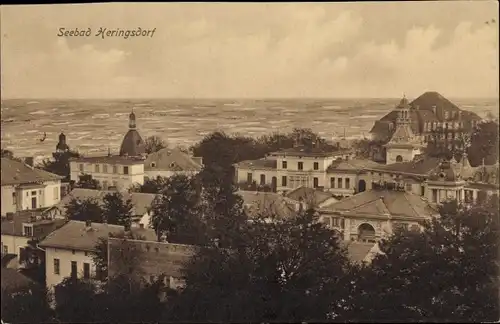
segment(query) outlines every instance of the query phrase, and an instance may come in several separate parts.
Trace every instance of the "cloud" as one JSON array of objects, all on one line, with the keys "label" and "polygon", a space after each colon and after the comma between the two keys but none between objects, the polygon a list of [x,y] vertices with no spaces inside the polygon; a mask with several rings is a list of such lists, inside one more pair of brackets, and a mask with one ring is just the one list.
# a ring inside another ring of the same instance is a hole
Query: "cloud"
[{"label": "cloud", "polygon": [[[151,4],[135,7],[127,3],[111,9],[111,5],[87,5],[88,14],[83,15],[70,6],[49,6],[35,10],[11,8],[2,14],[2,28],[8,36],[2,44],[2,91],[5,96],[28,97],[332,97],[394,97],[405,93],[414,97],[427,90],[437,90],[448,96],[496,96],[498,92],[498,25],[484,25],[485,18],[491,18],[491,7],[478,8],[484,4],[443,3],[409,4],[255,4],[173,4],[160,7]],[[94,29],[104,25],[110,28],[157,28],[154,38],[119,39],[75,38],[59,39],[55,35],[60,26],[90,26]],[[454,15],[439,18],[446,10]],[[436,6],[435,15],[429,6]],[[26,26],[19,21],[29,21]]]}]

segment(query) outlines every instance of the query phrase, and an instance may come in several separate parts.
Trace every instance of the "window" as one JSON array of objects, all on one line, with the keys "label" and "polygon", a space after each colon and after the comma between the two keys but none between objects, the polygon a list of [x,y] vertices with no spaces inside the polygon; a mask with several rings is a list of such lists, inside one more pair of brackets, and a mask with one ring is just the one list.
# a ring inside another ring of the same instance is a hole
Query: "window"
[{"label": "window", "polygon": [[444,113],[444,118],[447,120],[449,117],[449,113],[450,112],[446,111]]},{"label": "window", "polygon": [[105,163],[103,166],[103,173],[108,173],[108,167]]},{"label": "window", "polygon": [[318,162],[314,162],[313,166],[314,170],[319,170],[319,163]]},{"label": "window", "polygon": [[79,168],[80,172],[84,172],[84,164],[79,164]]},{"label": "window", "polygon": [[100,168],[99,164],[96,164],[95,167],[95,172],[98,173],[100,172]]},{"label": "window", "polygon": [[283,169],[287,169],[287,161],[282,161],[282,167]]},{"label": "window", "polygon": [[12,202],[15,206],[17,203],[16,194],[14,191],[12,194]]},{"label": "window", "polygon": [[155,162],[151,162],[151,166],[152,168],[156,167],[156,163]]},{"label": "window", "polygon": [[55,200],[59,200],[60,199],[59,194],[59,187],[54,187],[53,194],[54,194],[54,198]]},{"label": "window", "polygon": [[85,256],[88,256],[88,252],[86,250],[84,253]]},{"label": "window", "polygon": [[336,178],[332,177],[330,179],[330,186],[331,188],[335,188],[335,179]]},{"label": "window", "polygon": [[37,191],[32,191],[31,194],[32,196],[36,196],[37,195]]},{"label": "window", "polygon": [[342,187],[342,178],[338,178],[337,181],[337,188],[341,189]]},{"label": "window", "polygon": [[437,189],[432,189],[432,202],[437,202],[438,200],[438,193]]},{"label": "window", "polygon": [[85,279],[89,279],[90,277],[90,264],[88,263],[83,263],[83,276]]},{"label": "window", "polygon": [[31,226],[24,226],[24,235],[30,237],[34,236],[33,235],[33,230]]},{"label": "window", "polygon": [[247,173],[247,183],[251,184],[253,181],[252,173]]},{"label": "window", "polygon": [[287,176],[282,176],[282,186],[285,187],[287,186]]},{"label": "window", "polygon": [[260,184],[263,185],[266,183],[266,179],[265,174],[261,174],[260,177]]},{"label": "window", "polygon": [[317,188],[319,185],[319,179],[316,177],[314,177],[313,180],[313,184],[314,188]]},{"label": "window", "polygon": [[72,250],[72,251],[73,256],[76,252],[75,250]]},{"label": "window", "polygon": [[347,178],[345,180],[345,187],[346,189],[350,189],[350,180],[351,179]]},{"label": "window", "polygon": [[406,185],[406,191],[411,192],[412,190],[412,184],[408,183]]},{"label": "window", "polygon": [[421,185],[421,189],[420,187],[421,193],[420,191],[421,196],[425,196],[425,186]]},{"label": "window", "polygon": [[8,247],[7,245],[3,245],[3,242],[2,244],[2,253],[4,254],[8,254]]},{"label": "window", "polygon": [[114,174],[118,173],[118,167],[115,165],[113,165],[113,172]]},{"label": "window", "polygon": [[71,276],[72,278],[76,278],[77,276],[77,262],[75,261],[71,261]]},{"label": "window", "polygon": [[298,162],[298,170],[303,170],[303,162]]},{"label": "window", "polygon": [[36,209],[38,207],[37,204],[37,197],[32,197],[31,202],[31,209]]},{"label": "window", "polygon": [[123,169],[123,174],[128,175],[129,173],[129,167],[128,166],[124,166]]},{"label": "window", "polygon": [[60,260],[56,258],[54,260],[54,274],[59,275],[60,273]]}]

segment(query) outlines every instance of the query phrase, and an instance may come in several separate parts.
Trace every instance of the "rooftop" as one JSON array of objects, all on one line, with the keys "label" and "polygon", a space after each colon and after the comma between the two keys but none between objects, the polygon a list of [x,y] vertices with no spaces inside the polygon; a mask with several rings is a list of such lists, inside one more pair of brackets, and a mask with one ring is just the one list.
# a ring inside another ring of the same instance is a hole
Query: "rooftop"
[{"label": "rooftop", "polygon": [[43,182],[60,180],[64,178],[58,175],[36,168],[26,165],[25,163],[14,160],[7,158],[1,158],[1,186],[8,185],[22,184],[35,183],[43,183]]},{"label": "rooftop", "polygon": [[412,161],[395,163],[384,165],[383,164],[375,165],[365,169],[378,172],[394,173],[398,173],[413,174],[425,176],[427,175],[440,164],[441,159],[438,158],[424,157],[416,159]]},{"label": "rooftop", "polygon": [[270,213],[274,216],[281,218],[287,218],[296,216],[296,207],[299,202],[286,198],[279,194],[271,192],[242,191],[241,191],[236,192],[242,197],[247,212],[249,217],[256,217],[262,214]]},{"label": "rooftop", "polygon": [[19,289],[30,285],[33,281],[24,275],[19,272],[18,270],[9,268],[2,268],[1,273],[1,289],[4,290]]},{"label": "rooftop", "polygon": [[399,217],[417,219],[426,219],[436,214],[436,211],[421,196],[406,192],[401,191],[381,190],[369,190],[344,199],[335,204],[331,205],[326,208],[321,209],[328,212],[341,212],[345,215],[351,215],[355,216],[364,215],[376,215],[386,217]]},{"label": "rooftop", "polygon": [[248,160],[237,163],[238,168],[251,169],[268,169],[275,170],[277,167],[277,161],[275,160],[267,159],[265,158],[261,158],[263,159],[255,160]]},{"label": "rooftop", "polygon": [[[91,189],[75,188],[59,202],[56,206],[60,211],[63,216],[66,214],[66,210],[65,206],[73,199],[85,200],[91,198],[96,199],[99,203],[103,203],[103,200],[106,195],[115,193],[116,191],[97,190]],[[133,212],[136,216],[138,215],[142,216],[148,212],[150,208],[152,203],[156,196],[155,194],[143,193],[132,192],[128,193],[122,193],[124,200],[131,199],[132,203],[134,206]]]},{"label": "rooftop", "polygon": [[109,155],[103,155],[101,156],[84,156],[70,159],[70,161],[75,162],[89,163],[102,164],[112,164],[127,165],[144,164],[144,158],[138,157],[129,156]]},{"label": "rooftop", "polygon": [[331,193],[326,192],[312,188],[304,187],[306,186],[302,186],[287,193],[285,196],[296,201],[303,201],[307,203],[312,203],[316,207],[330,199],[336,200]]},{"label": "rooftop", "polygon": [[[93,251],[100,238],[108,238],[110,234],[117,235],[124,232],[124,226],[98,223],[92,223],[90,227],[87,227],[84,221],[67,221],[65,225],[48,235],[38,246],[68,249],[83,251]],[[132,228],[132,233],[145,236],[147,240],[155,241],[157,239],[154,231],[149,229]]]},{"label": "rooftop", "polygon": [[64,225],[67,220],[59,219],[42,219],[42,211],[34,211],[29,210],[25,211],[21,211],[14,214],[13,215],[11,220],[6,217],[2,217],[1,222],[1,235],[20,236],[24,236],[23,229],[23,224],[32,224],[34,228],[33,227],[33,232],[32,237],[37,238],[42,238],[47,235],[51,232]]},{"label": "rooftop", "polygon": [[328,168],[326,172],[333,172],[341,170],[344,171],[354,171],[361,170],[369,168],[376,168],[384,165],[368,159],[351,159],[349,160],[334,161]]},{"label": "rooftop", "polygon": [[145,164],[145,171],[199,171],[202,169],[202,165],[198,161],[194,159],[188,154],[183,152],[179,149],[164,148],[156,152],[149,154],[144,162]]},{"label": "rooftop", "polygon": [[333,151],[327,147],[308,147],[300,146],[269,153],[272,155],[277,156],[275,155],[297,156],[321,157],[335,157],[346,153],[351,151],[348,149],[342,149],[337,151]]}]

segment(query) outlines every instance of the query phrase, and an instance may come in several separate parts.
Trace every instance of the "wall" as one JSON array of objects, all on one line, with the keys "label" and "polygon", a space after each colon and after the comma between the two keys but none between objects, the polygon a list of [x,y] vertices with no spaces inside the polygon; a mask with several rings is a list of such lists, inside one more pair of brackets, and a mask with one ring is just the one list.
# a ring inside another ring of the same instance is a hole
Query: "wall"
[{"label": "wall", "polygon": [[[83,174],[80,169],[80,165],[83,164],[83,173],[86,174],[91,175],[93,179],[97,180],[104,189],[107,186],[113,186],[114,182],[116,182],[116,186],[118,190],[125,190],[136,184],[144,184],[144,164],[140,163],[132,165],[123,165],[116,164],[118,173],[113,173],[113,164],[93,163],[87,163],[72,161],[70,164],[71,181],[79,182],[79,176]],[[126,166],[130,169],[128,174],[124,174],[124,167]],[[99,164],[99,172],[96,172],[95,166]],[[103,169],[105,164],[107,166],[107,170]]]},{"label": "wall", "polygon": [[[21,189],[15,189],[15,186],[10,185],[2,186],[1,191],[2,204],[1,205],[1,214],[4,215],[8,212],[15,212],[19,210],[23,210],[32,209],[32,197],[37,197],[37,208],[50,207],[60,202],[61,196],[61,183],[60,179],[55,181],[47,181],[42,185],[31,188]],[[14,203],[12,194],[15,192],[16,196],[16,205]],[[33,196],[32,192],[37,192]]]},{"label": "wall", "polygon": [[17,262],[19,263],[20,252],[20,248],[24,248],[24,247],[28,246],[28,241],[31,239],[28,237],[16,236],[10,235],[6,235],[2,234],[1,237],[1,243],[2,253],[4,253],[4,246],[8,247],[7,248],[7,253],[12,254],[16,254],[17,256]]},{"label": "wall", "polygon": [[[356,171],[350,172],[334,172],[334,170],[330,170],[326,175],[325,184],[325,189],[337,196],[350,196],[354,195],[357,191],[360,178]],[[339,187],[338,179],[342,179],[341,183],[341,187]],[[332,178],[334,178],[334,186],[332,186]],[[349,188],[346,187],[347,182],[349,182]],[[349,181],[345,180],[349,178]]]},{"label": "wall", "polygon": [[[92,260],[90,252],[77,251],[73,254],[72,250],[57,248],[50,248],[48,247],[45,249],[46,253],[46,286],[51,289],[65,278],[71,276],[71,261],[77,261],[78,276],[83,278],[83,263],[89,263],[91,276],[94,275],[96,270]],[[60,274],[58,275],[54,273],[54,259],[58,257],[60,264]]]},{"label": "wall", "polygon": [[149,170],[144,172],[144,178],[155,179],[159,176],[168,178],[173,176],[174,175],[180,175],[193,176],[199,173],[197,172],[199,171],[171,171],[153,170]]}]

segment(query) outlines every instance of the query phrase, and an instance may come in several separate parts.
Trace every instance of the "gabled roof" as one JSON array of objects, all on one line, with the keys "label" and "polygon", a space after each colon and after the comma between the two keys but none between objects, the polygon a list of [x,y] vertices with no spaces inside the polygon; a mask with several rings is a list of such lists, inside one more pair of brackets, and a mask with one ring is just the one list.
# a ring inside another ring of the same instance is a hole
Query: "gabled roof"
[{"label": "gabled roof", "polygon": [[29,278],[19,272],[18,270],[9,268],[3,268],[1,271],[1,290],[14,290],[25,287],[29,286],[33,281]]},{"label": "gabled roof", "polygon": [[367,259],[369,255],[375,244],[373,243],[356,242],[346,241],[342,241],[341,246],[345,247],[347,250],[349,260],[354,263],[361,263]]},{"label": "gabled roof", "polygon": [[333,197],[331,193],[326,192],[303,186],[295,189],[287,193],[285,196],[295,201],[311,203],[316,207],[330,199],[337,200]]},{"label": "gabled roof", "polygon": [[277,167],[277,161],[275,160],[263,158],[262,159],[254,160],[250,160],[242,161],[236,164],[238,168],[247,169],[264,169],[275,170]]},{"label": "gabled roof", "polygon": [[413,108],[417,108],[417,106],[419,110],[428,110],[432,111],[433,106],[440,107],[448,111],[459,111],[460,108],[437,92],[433,91],[429,91],[424,93],[410,103]]},{"label": "gabled roof", "polygon": [[54,181],[63,179],[64,177],[36,168],[28,166],[24,163],[14,160],[7,158],[1,158],[1,185],[10,185],[32,183],[41,183],[49,181]]},{"label": "gabled roof", "polygon": [[426,219],[434,215],[436,211],[422,197],[408,192],[387,190],[369,190],[344,199],[335,204],[323,209],[324,211],[335,212],[341,212],[345,215],[377,215],[385,217],[391,216]]},{"label": "gabled roof", "polygon": [[140,157],[132,156],[107,155],[106,155],[99,156],[83,156],[69,159],[72,162],[78,162],[89,163],[102,164],[131,165],[142,164],[144,163],[144,159]]},{"label": "gabled roof", "polygon": [[425,176],[438,166],[441,160],[438,158],[427,157],[411,161],[396,163],[376,166],[371,168],[366,169],[377,172],[392,173],[400,173],[413,174]]},{"label": "gabled roof", "polygon": [[296,216],[296,211],[295,206],[298,205],[298,201],[295,201],[276,193],[269,192],[245,191],[241,190],[236,193],[241,196],[247,213],[250,218],[262,215],[272,214],[272,216],[276,216],[280,218],[287,218]]},{"label": "gabled roof", "polygon": [[334,172],[339,170],[352,171],[356,171],[365,169],[370,168],[375,168],[384,165],[368,159],[351,159],[349,160],[334,161],[328,168],[326,172]]},{"label": "gabled roof", "polygon": [[150,154],[146,158],[144,167],[145,171],[199,171],[202,169],[202,165],[196,160],[187,154],[178,149],[165,148]]},{"label": "gabled roof", "polygon": [[[92,223],[90,228],[87,228],[86,223],[82,221],[72,221],[67,222],[65,225],[48,235],[39,245],[41,247],[48,247],[68,249],[83,251],[94,251],[97,243],[100,238],[106,238],[111,234],[116,235],[124,232],[124,226],[98,223]],[[156,240],[156,235],[154,231],[149,229],[145,229],[131,228],[132,232],[146,237],[149,240]]]},{"label": "gabled roof", "polygon": [[[65,207],[72,199],[76,199],[85,200],[91,198],[102,204],[104,198],[107,194],[111,194],[115,193],[115,191],[75,188],[59,202],[56,206],[60,211],[63,216],[67,212]],[[122,193],[124,200],[131,199],[134,206],[133,212],[137,217],[137,215],[142,216],[147,213],[150,208],[152,203],[156,196],[155,194],[143,193],[131,192],[129,193]]]}]

